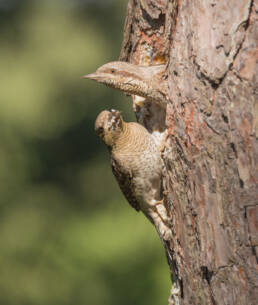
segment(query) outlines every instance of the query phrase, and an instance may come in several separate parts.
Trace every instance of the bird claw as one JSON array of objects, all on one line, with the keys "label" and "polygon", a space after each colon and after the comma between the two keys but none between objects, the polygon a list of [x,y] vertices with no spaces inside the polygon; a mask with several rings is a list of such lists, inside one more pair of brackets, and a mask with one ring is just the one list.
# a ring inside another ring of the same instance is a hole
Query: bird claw
[{"label": "bird claw", "polygon": [[172,233],[170,229],[164,224],[162,222],[162,226],[160,223],[159,226],[157,229],[158,232],[161,238],[167,241],[172,239]]},{"label": "bird claw", "polygon": [[164,206],[164,201],[163,199],[161,200],[156,202],[154,207],[154,211],[158,214],[163,223],[168,223],[168,218],[166,208]]},{"label": "bird claw", "polygon": [[169,241],[172,237],[172,233],[170,228],[169,227],[167,212],[166,207],[165,209],[163,200],[162,200],[155,202],[155,206],[154,204],[151,215],[152,219],[157,230],[161,239]]}]

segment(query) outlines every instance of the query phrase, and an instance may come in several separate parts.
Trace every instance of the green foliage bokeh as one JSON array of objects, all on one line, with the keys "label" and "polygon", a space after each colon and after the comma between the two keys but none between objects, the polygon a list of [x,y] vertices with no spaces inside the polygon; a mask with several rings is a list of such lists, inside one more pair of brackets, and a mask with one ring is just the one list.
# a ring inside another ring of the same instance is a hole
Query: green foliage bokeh
[{"label": "green foliage bokeh", "polygon": [[168,268],[162,246],[153,227],[141,214],[137,213],[126,203],[111,173],[107,151],[94,134],[94,119],[101,110],[113,108],[121,110],[127,120],[134,120],[130,100],[120,93],[80,78],[85,74],[92,72],[101,64],[118,58],[123,35],[123,27],[127,1],[112,1],[24,0],[15,1],[0,1],[0,63],[1,71],[0,94],[0,233],[1,238],[0,249],[0,304],[11,305],[71,304],[82,305],[129,305],[134,304],[149,305],[166,304],[170,285]]}]

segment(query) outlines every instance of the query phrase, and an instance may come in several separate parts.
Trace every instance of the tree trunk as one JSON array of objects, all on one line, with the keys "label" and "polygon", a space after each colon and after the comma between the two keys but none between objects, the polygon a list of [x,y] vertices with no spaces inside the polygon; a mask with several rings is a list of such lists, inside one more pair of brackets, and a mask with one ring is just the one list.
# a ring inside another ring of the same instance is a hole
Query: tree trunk
[{"label": "tree trunk", "polygon": [[139,1],[129,0],[124,32],[124,38],[120,60],[142,65],[152,65],[163,63],[167,64],[167,73],[168,101],[165,116],[167,134],[162,155],[166,165],[166,172],[164,176],[173,240],[164,243],[172,275],[172,286],[169,304],[228,304],[257,304],[257,265],[258,247],[257,224],[257,182],[258,174],[256,163],[258,156],[257,135],[258,131],[257,76],[257,18],[258,6],[256,1],[248,0],[194,0],[143,0]]}]

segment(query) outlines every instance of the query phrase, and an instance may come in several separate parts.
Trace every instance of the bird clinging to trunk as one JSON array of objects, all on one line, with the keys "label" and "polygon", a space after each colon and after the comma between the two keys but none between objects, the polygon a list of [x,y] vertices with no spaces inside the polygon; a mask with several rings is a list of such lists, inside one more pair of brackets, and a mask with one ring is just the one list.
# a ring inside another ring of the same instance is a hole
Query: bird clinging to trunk
[{"label": "bird clinging to trunk", "polygon": [[95,124],[95,131],[108,147],[111,159],[112,170],[123,193],[130,204],[138,211],[142,211],[155,226],[161,238],[168,240],[171,236],[171,231],[168,226],[167,210],[163,204],[162,173],[163,162],[161,158],[160,153],[153,139],[147,130],[140,124],[133,122],[128,123],[124,121],[119,111],[115,110],[109,111],[104,110],[97,117]]}]

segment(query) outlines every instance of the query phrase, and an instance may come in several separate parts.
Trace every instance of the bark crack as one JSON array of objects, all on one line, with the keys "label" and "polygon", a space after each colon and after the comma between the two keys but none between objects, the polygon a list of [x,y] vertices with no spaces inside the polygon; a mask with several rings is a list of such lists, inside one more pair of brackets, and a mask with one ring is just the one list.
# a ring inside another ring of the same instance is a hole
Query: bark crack
[{"label": "bark crack", "polygon": [[[217,79],[213,79],[208,76],[201,71],[201,67],[196,61],[194,56],[193,62],[195,66],[196,66],[199,73],[196,74],[197,78],[200,79],[204,78],[210,84],[213,89],[217,90],[218,88],[222,83],[226,77],[229,71],[231,71],[234,65],[236,58],[240,51],[244,43],[246,38],[246,34],[250,25],[250,20],[253,6],[254,0],[251,0],[250,3],[249,8],[249,12],[246,20],[242,21],[238,26],[236,31],[242,26],[244,26],[245,32],[244,36],[237,49],[236,48],[235,53],[233,56],[232,61],[228,66],[227,70],[225,72],[221,77]],[[216,47],[218,48],[223,47],[220,45]]]},{"label": "bark crack", "polygon": [[249,11],[248,15],[247,20],[243,21],[237,28],[237,30],[243,25],[245,29],[245,33],[243,38],[240,44],[239,43],[239,47],[236,51],[236,52],[233,57],[233,60],[226,73],[226,74],[223,79],[224,79],[227,74],[231,68],[234,65],[236,58],[240,51],[246,39],[246,35],[248,31],[250,24],[250,22],[252,11],[254,0],[251,0],[250,3],[249,7]]},{"label": "bark crack", "polygon": [[221,135],[221,133],[214,128],[208,121],[207,119],[205,120],[204,118],[204,120],[207,125],[212,131],[218,135]]},{"label": "bark crack", "polygon": [[143,18],[145,19],[150,26],[150,28],[149,28],[145,30],[143,28],[143,31],[147,31],[151,28],[151,30],[158,30],[165,22],[165,14],[161,13],[163,12],[161,10],[159,14],[157,17],[153,16],[150,15],[147,11],[142,5],[142,3],[140,3]]},{"label": "bark crack", "polygon": [[217,305],[217,303],[214,297],[214,294],[211,287],[211,278],[213,277],[214,273],[214,271],[210,270],[209,270],[207,266],[201,266],[202,278],[207,281],[209,289],[211,301],[213,305]]}]

